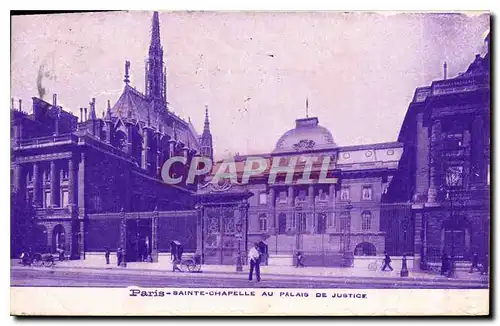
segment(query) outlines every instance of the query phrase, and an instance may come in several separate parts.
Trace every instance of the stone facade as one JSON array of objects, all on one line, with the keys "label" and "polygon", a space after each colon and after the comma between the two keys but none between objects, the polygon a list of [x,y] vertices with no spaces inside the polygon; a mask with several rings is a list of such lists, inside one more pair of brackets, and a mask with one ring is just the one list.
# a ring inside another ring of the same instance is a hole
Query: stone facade
[{"label": "stone facade", "polygon": [[465,72],[454,78],[435,81],[430,86],[417,89],[404,120],[398,140],[405,145],[398,172],[388,192],[391,201],[411,201],[415,223],[414,251],[423,269],[440,261],[441,254],[445,253],[459,260],[468,260],[474,251],[484,258],[489,251],[489,224],[490,218],[489,203],[490,193],[489,180],[490,158],[490,60],[489,53],[482,57],[478,54]]},{"label": "stone facade", "polygon": [[[122,94],[113,106],[108,102],[101,119],[96,116],[97,105],[94,98],[89,103],[89,110],[81,107],[79,118],[57,105],[57,95],[54,95],[52,104],[34,96],[32,114],[25,112],[20,103],[18,108],[12,108],[11,133],[12,146],[11,165],[13,199],[19,206],[13,214],[13,238],[18,239],[25,237],[38,240],[33,243],[17,241],[12,251],[16,255],[30,245],[38,250],[54,252],[58,249],[63,249],[69,257],[83,258],[89,240],[93,250],[104,250],[104,242],[95,240],[95,235],[116,234],[118,225],[111,223],[90,222],[96,215],[107,214],[111,217],[121,211],[126,213],[133,212],[172,211],[192,210],[194,206],[192,195],[197,186],[184,183],[174,186],[166,185],[161,178],[162,163],[172,156],[183,156],[189,162],[201,152],[200,139],[190,121],[186,122],[174,114],[167,105],[166,76],[162,58],[163,54],[160,42],[158,13],[153,16],[152,36],[148,59],[145,95],[129,85],[129,61],[125,66],[125,85]],[[106,243],[106,247],[115,248],[119,245],[118,236],[114,242]],[[186,172],[184,168],[178,166],[172,173],[182,175]],[[205,138],[211,137],[207,120],[204,132]],[[204,142],[204,151],[212,152],[211,143]],[[93,224],[93,231],[89,234],[87,226]]]}]

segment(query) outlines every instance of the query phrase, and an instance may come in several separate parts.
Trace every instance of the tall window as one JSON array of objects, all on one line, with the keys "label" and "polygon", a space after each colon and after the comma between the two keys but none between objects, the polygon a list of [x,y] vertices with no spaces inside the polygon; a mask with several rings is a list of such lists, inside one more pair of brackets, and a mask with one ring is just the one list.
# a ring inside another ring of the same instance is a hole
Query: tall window
[{"label": "tall window", "polygon": [[65,190],[61,192],[61,207],[65,207],[68,206],[68,192],[69,191]]},{"label": "tall window", "polygon": [[267,193],[265,192],[260,192],[259,195],[259,203],[260,205],[264,205],[267,204]]},{"label": "tall window", "polygon": [[346,212],[342,212],[340,218],[340,231],[344,232],[350,230],[350,213]]},{"label": "tall window", "polygon": [[372,200],[372,187],[370,186],[363,186],[362,191],[362,200]]},{"label": "tall window", "polygon": [[259,219],[259,227],[260,231],[264,231],[263,232],[267,231],[267,219],[266,214],[260,214]]},{"label": "tall window", "polygon": [[50,191],[46,191],[44,194],[44,207],[46,208],[50,206],[51,204],[51,195]]},{"label": "tall window", "polygon": [[371,212],[369,211],[364,211],[362,214],[362,230],[366,231],[371,229],[371,225],[372,219]]},{"label": "tall window", "polygon": [[329,212],[328,215],[328,227],[335,227],[336,225],[336,223],[335,218],[336,220],[335,212]]},{"label": "tall window", "polygon": [[350,188],[348,187],[342,187],[341,190],[340,198],[342,201],[346,201],[350,200]]},{"label": "tall window", "polygon": [[286,203],[287,201],[287,195],[286,191],[281,191],[279,194],[279,202],[282,203]]}]

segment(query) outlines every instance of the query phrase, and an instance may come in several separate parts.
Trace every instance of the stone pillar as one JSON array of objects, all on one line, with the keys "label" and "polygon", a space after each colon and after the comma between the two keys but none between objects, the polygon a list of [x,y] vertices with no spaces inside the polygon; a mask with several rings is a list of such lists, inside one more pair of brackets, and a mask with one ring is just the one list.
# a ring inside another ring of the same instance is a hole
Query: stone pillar
[{"label": "stone pillar", "polygon": [[294,225],[291,224],[291,223],[293,219],[292,215],[295,214],[294,209],[294,190],[293,186],[289,186],[288,189],[288,195],[287,200],[289,209],[289,213],[287,215],[287,231],[290,225],[292,228],[296,228],[297,226],[297,219],[295,219],[296,224]]},{"label": "stone pillar", "polygon": [[73,158],[69,158],[71,159],[68,159],[68,204],[70,212],[73,215],[75,212],[75,195],[76,191],[75,180],[76,169],[77,165],[74,162]]},{"label": "stone pillar", "polygon": [[423,222],[422,211],[417,211],[413,212],[415,218],[414,219],[414,265],[414,269],[419,269],[421,264],[422,259],[421,255],[422,245],[422,238]]},{"label": "stone pillar", "polygon": [[149,168],[150,148],[150,129],[147,127],[145,127],[143,133],[143,138],[142,159],[142,169],[147,170],[149,173]]},{"label": "stone pillar", "polygon": [[430,181],[428,193],[428,203],[435,203],[437,198],[438,189],[441,184],[440,180],[441,170],[441,137],[442,129],[440,120],[435,120],[432,125],[431,134],[430,160]]},{"label": "stone pillar", "polygon": [[309,185],[308,190],[308,199],[307,197],[308,205],[307,219],[306,226],[306,230],[304,231],[308,231],[311,233],[315,233],[315,225],[314,220],[315,216],[314,197],[314,187],[313,185]]},{"label": "stone pillar", "polygon": [[244,199],[239,206],[240,212],[240,220],[242,232],[242,236],[244,241],[245,247],[244,248],[240,248],[244,257],[246,257],[246,253],[248,252],[248,232],[247,228],[248,222],[248,211],[249,207],[248,200]]},{"label": "stone pillar", "polygon": [[175,149],[176,141],[171,139],[171,140],[168,141],[169,147],[169,158],[173,157],[174,155],[175,157]]},{"label": "stone pillar", "polygon": [[196,228],[196,254],[201,256],[202,262],[203,263],[204,262],[203,243],[203,206],[199,204],[195,206],[195,208],[197,213],[196,220],[197,221]]},{"label": "stone pillar", "polygon": [[58,201],[59,197],[59,188],[58,181],[59,181],[58,177],[56,161],[54,161],[54,160],[50,162],[50,176],[51,174],[50,181],[51,197],[51,201],[50,205],[53,207],[57,207],[60,206]]},{"label": "stone pillar", "polygon": [[78,204],[79,214],[82,219],[84,217],[86,212],[85,207],[85,153],[81,153],[80,160],[78,168]]},{"label": "stone pillar", "polygon": [[85,259],[85,233],[86,235],[85,229],[85,225],[84,220],[80,220],[79,227],[78,235],[79,239],[78,243],[79,247],[78,250],[81,261]]},{"label": "stone pillar", "polygon": [[25,186],[25,182],[26,176],[25,178],[24,170],[22,165],[18,163],[14,164],[14,178],[13,183],[14,181],[14,187],[15,191],[17,191],[19,196],[20,195],[25,194],[26,191]]},{"label": "stone pillar", "polygon": [[268,194],[271,211],[271,215],[268,221],[272,221],[272,224],[270,230],[270,234],[277,234],[277,223],[276,219],[275,202],[275,189],[271,187],[270,189],[269,187],[269,196]]},{"label": "stone pillar", "polygon": [[423,113],[418,113],[416,119],[417,117],[417,125],[416,150],[415,183],[416,187],[415,192],[415,200],[418,202],[424,202],[428,192],[429,186],[429,141],[428,128],[423,125]]},{"label": "stone pillar", "polygon": [[122,267],[126,267],[127,265],[127,222],[125,212],[123,208],[122,208],[120,212],[120,246],[119,246],[122,250],[123,255],[122,262],[120,266]]},{"label": "stone pillar", "polygon": [[152,223],[152,232],[151,249],[151,253],[152,261],[154,262],[158,262],[158,239],[159,219],[159,213],[157,209],[157,207],[156,206],[153,212]]},{"label": "stone pillar", "polygon": [[42,181],[42,177],[40,169],[40,163],[36,161],[33,165],[34,170],[33,171],[33,202],[36,207],[41,207],[41,199],[42,191],[41,187]]},{"label": "stone pillar", "polygon": [[156,169],[156,176],[160,176],[161,174],[161,172],[162,166],[164,162],[161,162],[161,146],[160,148],[161,142],[161,136],[159,132],[155,132],[155,136],[154,136],[156,147],[155,145],[156,153],[155,151]]}]

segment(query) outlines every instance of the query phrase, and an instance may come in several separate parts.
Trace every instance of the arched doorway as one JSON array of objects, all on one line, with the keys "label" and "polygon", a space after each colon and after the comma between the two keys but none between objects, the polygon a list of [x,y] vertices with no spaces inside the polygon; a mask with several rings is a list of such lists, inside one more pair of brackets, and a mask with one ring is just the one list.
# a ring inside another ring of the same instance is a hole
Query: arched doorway
[{"label": "arched doorway", "polygon": [[278,217],[278,233],[281,234],[285,234],[286,232],[286,214],[284,213],[280,213]]},{"label": "arched doorway", "polygon": [[376,254],[376,250],[375,246],[371,243],[367,242],[363,242],[359,244],[355,247],[354,254],[356,256],[375,256]]},{"label": "arched doorway", "polygon": [[56,253],[58,249],[62,249],[62,250],[66,251],[65,240],[65,236],[66,236],[64,227],[60,224],[59,224],[54,227],[52,235],[52,252]]}]

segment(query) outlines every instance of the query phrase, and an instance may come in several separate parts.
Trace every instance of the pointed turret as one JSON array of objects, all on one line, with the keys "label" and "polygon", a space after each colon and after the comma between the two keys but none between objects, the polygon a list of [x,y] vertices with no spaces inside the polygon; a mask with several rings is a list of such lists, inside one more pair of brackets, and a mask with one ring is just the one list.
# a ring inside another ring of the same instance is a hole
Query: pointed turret
[{"label": "pointed turret", "polygon": [[205,116],[204,127],[203,132],[200,138],[200,154],[203,156],[208,157],[213,160],[213,151],[212,136],[210,130],[210,125],[208,113],[208,106],[205,106]]},{"label": "pointed turret", "polygon": [[95,97],[94,99],[93,97],[91,102],[89,102],[90,108],[90,119],[93,120],[97,120],[97,118],[95,110]]},{"label": "pointed turret", "polygon": [[166,71],[164,71],[163,56],[163,49],[161,45],[159,18],[158,12],[154,12],[152,20],[151,36],[151,40],[149,48],[149,56],[147,61],[146,74],[146,83],[145,87],[146,91],[146,97],[155,101],[155,106],[158,110],[166,107]]}]

